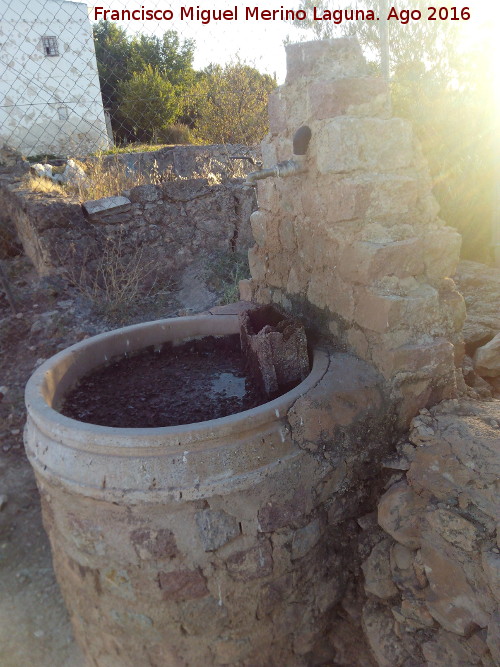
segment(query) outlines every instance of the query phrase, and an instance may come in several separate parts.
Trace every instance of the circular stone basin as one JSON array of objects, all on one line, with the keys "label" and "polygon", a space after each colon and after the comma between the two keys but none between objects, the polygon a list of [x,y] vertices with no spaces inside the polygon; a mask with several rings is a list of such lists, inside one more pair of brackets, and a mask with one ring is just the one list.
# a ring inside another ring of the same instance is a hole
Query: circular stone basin
[{"label": "circular stone basin", "polygon": [[[216,419],[259,406],[269,400],[247,371],[246,360],[241,348],[239,334],[227,336],[211,336],[192,340],[176,345],[168,343],[116,359],[85,376],[65,397],[60,412],[65,415],[84,422],[116,427],[124,426],[130,428],[172,426]],[[295,382],[289,389],[299,383]]]},{"label": "circular stone basin", "polygon": [[[56,410],[69,389],[87,374],[116,356],[171,342],[208,336],[224,336],[239,333],[237,315],[207,315],[164,320],[132,326],[87,339],[52,357],[35,371],[26,388],[27,422],[24,442],[40,488],[44,523],[50,538],[55,569],[77,637],[90,665],[103,666],[230,664],[292,664],[311,649],[322,630],[321,618],[325,615],[323,570],[328,573],[329,556],[321,547],[320,521],[314,510],[330,467],[308,455],[292,442],[286,413],[298,398],[319,382],[328,368],[328,353],[314,350],[311,374],[294,389],[258,407],[210,421],[158,428],[127,428],[100,426],[71,419]],[[316,576],[314,585],[307,577],[313,567]],[[275,585],[282,591],[277,597],[270,592]]]}]

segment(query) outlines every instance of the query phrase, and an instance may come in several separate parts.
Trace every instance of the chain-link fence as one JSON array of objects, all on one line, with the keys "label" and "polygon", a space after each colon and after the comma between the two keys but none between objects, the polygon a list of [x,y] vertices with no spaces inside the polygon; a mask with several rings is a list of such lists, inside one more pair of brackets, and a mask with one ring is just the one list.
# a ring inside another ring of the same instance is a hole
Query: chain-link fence
[{"label": "chain-link fence", "polygon": [[113,10],[65,0],[0,0],[0,140],[27,156],[84,156],[95,152],[132,144],[203,143],[257,144],[265,133],[267,122],[266,98],[284,71],[283,39],[294,28],[285,21],[262,22],[255,16],[246,17],[244,6],[227,8],[222,1],[215,0],[210,9],[169,4],[157,0],[149,5],[132,6],[122,2],[113,3]]}]

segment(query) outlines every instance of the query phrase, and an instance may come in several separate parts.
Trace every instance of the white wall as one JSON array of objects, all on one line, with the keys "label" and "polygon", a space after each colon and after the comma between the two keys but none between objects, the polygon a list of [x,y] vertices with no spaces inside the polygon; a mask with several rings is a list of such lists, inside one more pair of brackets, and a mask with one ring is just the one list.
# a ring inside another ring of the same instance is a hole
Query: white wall
[{"label": "white wall", "polygon": [[[86,4],[54,0],[0,0],[0,140],[28,155],[48,153],[66,155],[84,155],[109,145],[100,90],[91,28]],[[59,56],[45,56],[42,42],[42,36],[57,36]]]}]

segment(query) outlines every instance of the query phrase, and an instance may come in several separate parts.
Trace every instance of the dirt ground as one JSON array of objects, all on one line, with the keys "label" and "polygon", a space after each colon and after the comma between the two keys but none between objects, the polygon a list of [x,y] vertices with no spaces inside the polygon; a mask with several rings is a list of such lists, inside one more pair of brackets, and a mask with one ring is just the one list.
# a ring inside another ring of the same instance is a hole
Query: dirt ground
[{"label": "dirt ground", "polygon": [[[118,326],[96,317],[79,295],[56,279],[38,279],[27,259],[19,256],[1,261],[15,299],[17,312],[13,313],[5,296],[0,289],[0,666],[8,667],[83,667],[83,658],[73,639],[69,620],[54,577],[48,541],[42,525],[39,498],[33,473],[24,452],[23,433],[25,419],[24,387],[34,369],[54,353],[86,337]],[[194,285],[184,286],[183,301],[176,295],[162,295],[161,300],[143,304],[143,311],[136,311],[123,324],[183,314],[194,308],[192,302],[200,299]],[[205,290],[202,308],[211,306],[217,298],[216,294]]]}]

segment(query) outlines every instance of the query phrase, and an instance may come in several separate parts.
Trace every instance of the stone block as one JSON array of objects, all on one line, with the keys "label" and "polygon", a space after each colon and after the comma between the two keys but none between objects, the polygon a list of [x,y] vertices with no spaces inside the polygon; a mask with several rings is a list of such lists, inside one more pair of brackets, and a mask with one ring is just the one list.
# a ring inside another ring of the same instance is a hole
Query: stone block
[{"label": "stone block", "polygon": [[378,543],[372,550],[368,558],[362,564],[362,568],[364,576],[364,585],[366,593],[372,594],[381,599],[387,599],[396,595],[398,591],[392,580],[390,561],[390,551],[392,543],[391,539],[387,538]]},{"label": "stone block", "polygon": [[267,238],[267,225],[271,215],[261,210],[256,210],[251,214],[250,219],[251,228],[253,237],[258,246],[262,247],[265,245]]},{"label": "stone block", "polygon": [[484,609],[478,594],[468,582],[462,565],[454,559],[452,553],[448,553],[427,543],[422,544],[421,555],[424,567],[429,583],[429,588],[425,590],[425,597],[428,609],[431,614],[445,630],[465,637],[478,627],[487,627],[489,620],[489,616]]},{"label": "stone block", "polygon": [[310,153],[316,155],[318,171],[322,174],[358,171],[393,171],[409,167],[413,160],[412,129],[406,121],[397,118],[385,120],[380,119],[352,118],[344,116],[325,122],[324,128],[312,135]]},{"label": "stone block", "polygon": [[442,228],[427,231],[423,240],[423,255],[427,276],[432,280],[437,280],[455,275],[459,260],[462,237],[456,230],[449,227],[442,227]]},{"label": "stone block", "polygon": [[305,78],[327,80],[344,77],[351,77],[364,76],[367,72],[367,66],[358,41],[354,38],[342,38],[289,44],[285,47],[286,51],[287,71],[286,83],[290,84],[298,79]]},{"label": "stone block", "polygon": [[[272,211],[274,216],[279,209],[280,199],[276,184],[273,179],[264,180],[258,181],[257,188],[257,198],[259,209],[266,211]],[[269,162],[269,164],[276,164],[273,162]]]},{"label": "stone block", "polygon": [[301,447],[311,451],[330,449],[335,446],[339,428],[360,425],[366,422],[372,422],[384,402],[379,388],[381,379],[371,366],[347,354],[336,353],[331,356],[329,370],[316,386],[296,401],[288,413],[288,419],[292,429],[292,439]]},{"label": "stone block", "polygon": [[239,290],[240,300],[250,302],[254,301],[255,295],[255,286],[254,282],[250,279],[244,279],[239,282]]},{"label": "stone block", "polygon": [[478,546],[478,541],[480,536],[475,525],[456,512],[441,508],[425,513],[425,520],[432,529],[436,533],[442,537],[451,544],[467,552],[472,552],[476,550]]},{"label": "stone block", "polygon": [[402,298],[396,295],[379,294],[371,290],[360,290],[357,294],[357,299],[354,314],[354,321],[360,326],[381,333],[389,330],[400,324],[403,310]]},{"label": "stone block", "polygon": [[281,528],[299,525],[302,523],[303,518],[307,511],[307,503],[306,492],[302,489],[298,489],[290,500],[286,502],[276,502],[270,501],[258,511],[258,524],[260,532],[274,532]]},{"label": "stone block", "polygon": [[446,500],[451,494],[455,495],[470,482],[473,477],[473,473],[460,463],[458,459],[453,455],[449,443],[440,440],[427,447],[423,446],[417,447],[414,459],[408,472],[408,479],[417,490],[425,489],[431,493],[440,500]]},{"label": "stone block", "polygon": [[415,373],[425,368],[432,377],[449,374],[454,369],[454,345],[443,339],[438,339],[430,343],[412,344],[403,345],[393,350],[383,345],[372,348],[372,360],[387,380],[399,372],[410,372]]},{"label": "stone block", "polygon": [[482,552],[482,565],[489,587],[496,602],[500,605],[500,554],[492,550]]},{"label": "stone block", "polygon": [[266,577],[272,574],[273,566],[272,548],[269,540],[265,539],[258,542],[254,547],[234,553],[226,561],[226,565],[230,576],[234,579],[242,581],[249,581]]},{"label": "stone block", "polygon": [[464,666],[471,667],[475,665],[488,665],[481,658],[485,651],[478,646],[483,643],[479,638],[471,642],[460,637],[453,633],[441,630],[436,634],[434,639],[426,642],[422,646],[422,651],[429,667],[438,667],[445,665],[460,667]]},{"label": "stone block", "polygon": [[111,216],[117,217],[118,222],[120,219],[119,214],[127,212],[131,209],[131,200],[122,196],[116,196],[112,197],[107,197],[96,200],[87,201],[82,204],[82,208],[85,214],[91,221],[108,222]]},{"label": "stone block", "polygon": [[329,81],[313,82],[308,86],[307,93],[309,102],[310,116],[317,121],[344,115],[378,115],[377,110],[387,113],[389,105],[388,85],[382,78],[364,77],[356,78],[342,78]]},{"label": "stone block", "polygon": [[208,595],[208,591],[205,578],[200,570],[182,570],[171,572],[159,572],[158,577],[158,585],[161,591],[164,600],[179,601],[194,599],[203,597]]},{"label": "stone block", "polygon": [[275,134],[285,132],[287,128],[287,121],[286,104],[284,96],[279,89],[270,94],[268,100],[269,129],[272,134]]},{"label": "stone block", "polygon": [[339,222],[363,218],[369,205],[370,197],[374,184],[365,181],[339,177],[334,180],[332,177],[320,177],[316,182],[304,184],[300,192],[302,207],[305,215],[314,220],[319,220],[325,225],[332,226]]},{"label": "stone block", "polygon": [[161,188],[153,184],[145,184],[147,185],[142,185],[131,188],[129,198],[134,203],[148,204],[147,203],[155,202],[160,198],[161,192]]},{"label": "stone block", "polygon": [[405,662],[409,657],[395,631],[395,622],[391,611],[385,606],[370,599],[365,605],[362,614],[362,622],[363,630],[372,651],[375,656],[378,667],[393,667],[405,664]]},{"label": "stone block", "polygon": [[166,529],[155,530],[143,529],[136,529],[130,533],[130,540],[134,548],[141,559],[170,559],[178,555],[178,551],[174,535],[170,530]]},{"label": "stone block", "polygon": [[319,519],[316,519],[304,527],[295,531],[292,541],[291,552],[291,558],[294,560],[304,557],[317,543],[321,536],[321,529]]},{"label": "stone block", "polygon": [[208,552],[217,550],[220,547],[239,536],[241,531],[237,519],[222,510],[219,511],[208,509],[196,513],[196,521],[200,537],[203,545],[204,551]]},{"label": "stone block", "polygon": [[382,243],[377,243],[362,241],[348,245],[342,254],[339,266],[339,271],[344,279],[357,283],[368,285],[384,276],[394,275],[399,278],[420,275],[424,269],[424,263],[422,257],[422,241],[418,237],[405,240]]},{"label": "stone block", "polygon": [[[371,193],[368,207],[366,209],[366,218],[373,223],[380,223],[385,226],[406,224],[417,225],[422,224],[418,206],[419,189],[420,183],[414,175],[390,174],[375,174],[364,177],[364,181],[371,184]],[[422,253],[422,247],[419,252]]]},{"label": "stone block", "polygon": [[248,256],[250,272],[253,280],[258,283],[262,283],[265,281],[267,269],[266,263],[264,257],[264,253],[260,251],[257,245],[254,245],[248,252]]},{"label": "stone block", "polygon": [[416,495],[406,482],[402,481],[392,486],[380,499],[378,507],[378,524],[399,543],[410,549],[416,549],[420,546],[421,532],[421,520],[420,513],[425,506],[425,502]]},{"label": "stone block", "polygon": [[483,346],[479,347],[474,354],[473,363],[474,361],[474,369],[477,374],[482,377],[495,378],[500,376],[500,334],[497,334],[494,338]]},{"label": "stone block", "polygon": [[356,292],[356,305],[354,313],[354,321],[362,327],[381,333],[394,329],[403,325],[407,328],[413,327],[417,330],[428,330],[424,323],[428,320],[435,321],[438,311],[439,302],[437,291],[429,285],[419,284],[400,296],[397,292],[390,293],[386,287],[383,291],[378,289],[358,288]]}]

